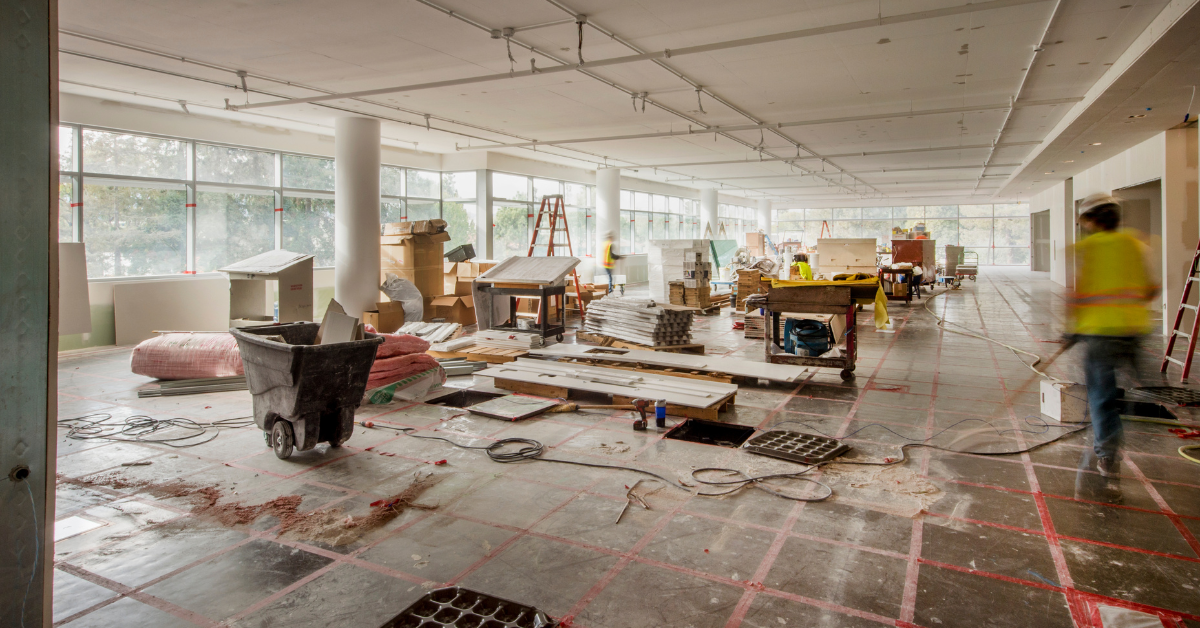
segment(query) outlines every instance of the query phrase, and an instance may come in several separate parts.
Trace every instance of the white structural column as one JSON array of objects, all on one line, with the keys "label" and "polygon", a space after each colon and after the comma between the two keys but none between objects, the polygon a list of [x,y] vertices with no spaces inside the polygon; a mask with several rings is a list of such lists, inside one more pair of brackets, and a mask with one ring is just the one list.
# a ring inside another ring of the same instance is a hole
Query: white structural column
[{"label": "white structural column", "polygon": [[[598,257],[601,253],[605,235],[610,232],[614,240],[619,243],[620,233],[620,168],[602,168],[597,170],[596,181],[596,242],[595,249],[597,258],[596,267],[599,268],[600,261]],[[621,251],[617,248],[620,255],[629,251]]]},{"label": "white structural column", "polygon": [[[1200,221],[1197,217],[1198,201],[1198,163],[1197,128],[1166,130],[1164,164],[1164,175],[1162,181],[1162,255],[1163,333],[1170,333],[1181,300],[1183,287],[1190,268],[1200,230]],[[1181,325],[1181,329],[1190,329],[1194,312],[1186,312]]]},{"label": "white structural column", "polygon": [[702,238],[706,238],[717,239],[719,234],[718,217],[718,194],[716,189],[702,189],[700,195],[700,210],[701,224],[700,233]]},{"label": "white structural column", "polygon": [[380,250],[379,246],[381,139],[380,120],[371,118],[343,117],[335,120],[335,242],[334,297],[351,316],[360,317],[363,311],[372,309],[378,297],[380,278]]},{"label": "white structural column", "polygon": [[758,200],[757,217],[758,228],[764,233],[769,234],[771,229],[772,209],[772,201],[765,199]]}]

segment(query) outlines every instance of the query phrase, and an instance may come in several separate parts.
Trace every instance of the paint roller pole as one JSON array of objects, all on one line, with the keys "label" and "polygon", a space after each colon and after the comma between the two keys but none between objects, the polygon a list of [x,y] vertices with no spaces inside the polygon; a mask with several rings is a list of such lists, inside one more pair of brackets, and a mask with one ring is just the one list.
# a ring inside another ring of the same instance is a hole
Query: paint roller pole
[{"label": "paint roller pole", "polygon": [[380,121],[373,118],[343,117],[335,120],[335,160],[334,297],[350,316],[361,317],[364,311],[373,309],[379,294],[380,274],[380,168],[381,164]]}]

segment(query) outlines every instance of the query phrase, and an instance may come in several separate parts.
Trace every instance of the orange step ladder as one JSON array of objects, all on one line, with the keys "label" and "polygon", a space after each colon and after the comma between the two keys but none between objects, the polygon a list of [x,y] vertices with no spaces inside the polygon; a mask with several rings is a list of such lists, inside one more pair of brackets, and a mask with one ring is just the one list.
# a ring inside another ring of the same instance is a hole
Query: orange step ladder
[{"label": "orange step ladder", "polygon": [[[560,194],[543,196],[536,218],[532,233],[528,256],[533,257],[538,246],[545,246],[545,256],[556,256],[556,248],[564,246],[557,241],[556,234],[561,233],[565,235],[567,255],[573,256],[573,252],[564,204],[564,196]],[[581,322],[585,316],[585,308],[581,293],[580,282],[576,271],[572,269],[570,274],[575,290],[580,312]],[[542,231],[546,231],[547,235],[545,243],[539,245],[538,240]],[[539,307],[539,321],[542,309],[547,304],[541,303]],[[559,307],[565,312],[565,303],[558,303]],[[557,300],[558,294],[549,298]],[[543,220],[547,222],[543,227]]]},{"label": "orange step ladder", "polygon": [[[1189,375],[1196,344],[1197,335],[1200,330],[1200,304],[1189,304],[1188,300],[1194,285],[1200,281],[1200,244],[1198,246],[1190,267],[1175,320],[1172,333],[1165,350],[1160,372],[1166,372],[1170,363],[1176,364],[1182,367],[1181,383],[1186,383]],[[1187,352],[1182,361],[1172,356],[1176,341],[1181,336],[1187,338]],[[1180,331],[1184,310],[1190,310],[1194,313],[1190,334]]]}]

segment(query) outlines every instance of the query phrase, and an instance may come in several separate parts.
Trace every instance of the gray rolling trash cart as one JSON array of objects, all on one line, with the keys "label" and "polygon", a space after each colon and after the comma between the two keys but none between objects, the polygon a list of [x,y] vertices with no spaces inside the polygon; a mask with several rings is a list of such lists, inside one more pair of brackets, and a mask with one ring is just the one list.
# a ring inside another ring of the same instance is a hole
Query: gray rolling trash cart
[{"label": "gray rolling trash cart", "polygon": [[[310,450],[319,442],[327,442],[334,447],[340,446],[352,436],[355,410],[361,402],[378,347],[384,338],[369,333],[364,340],[313,346],[320,325],[306,322],[229,330],[238,342],[249,390],[252,394],[255,423],[263,430],[268,444],[279,459],[289,458],[293,449]],[[286,342],[277,342],[264,336],[281,335]]]}]

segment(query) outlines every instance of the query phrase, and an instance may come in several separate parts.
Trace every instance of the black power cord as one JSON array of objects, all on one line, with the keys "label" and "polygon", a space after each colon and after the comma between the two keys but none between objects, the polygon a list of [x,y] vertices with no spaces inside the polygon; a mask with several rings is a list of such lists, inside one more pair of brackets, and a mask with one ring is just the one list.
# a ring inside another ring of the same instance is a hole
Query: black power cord
[{"label": "black power cord", "polygon": [[[95,440],[159,444],[177,448],[186,448],[208,443],[215,439],[223,429],[237,429],[255,426],[253,417],[240,417],[207,422],[200,422],[185,418],[156,419],[145,415],[134,415],[119,421],[113,421],[113,415],[106,413],[96,413],[58,421],[58,426],[68,428],[67,438],[84,441]],[[157,433],[173,429],[183,430],[186,434],[173,436],[167,435],[153,436]]]}]

